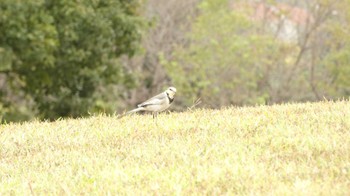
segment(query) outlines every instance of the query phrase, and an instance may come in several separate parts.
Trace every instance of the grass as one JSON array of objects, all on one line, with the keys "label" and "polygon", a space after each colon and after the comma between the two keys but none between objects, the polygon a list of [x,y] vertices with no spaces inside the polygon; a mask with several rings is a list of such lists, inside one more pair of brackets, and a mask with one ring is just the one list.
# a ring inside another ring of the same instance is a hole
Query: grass
[{"label": "grass", "polygon": [[248,194],[289,195],[350,195],[350,101],[328,102],[292,104],[250,107],[230,107],[219,110],[198,110],[159,115],[156,124],[150,115],[134,115],[119,119],[115,116],[107,116],[103,115],[80,119],[68,119],[51,122],[29,122],[18,124],[0,125],[0,195],[77,194],[115,194],[200,195],[235,194],[244,195]]}]

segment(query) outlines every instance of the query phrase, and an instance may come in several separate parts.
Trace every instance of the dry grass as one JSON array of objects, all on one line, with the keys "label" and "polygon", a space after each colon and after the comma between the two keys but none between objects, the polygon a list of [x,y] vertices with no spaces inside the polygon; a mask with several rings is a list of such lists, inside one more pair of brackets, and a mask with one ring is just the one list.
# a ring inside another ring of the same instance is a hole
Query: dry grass
[{"label": "dry grass", "polygon": [[216,110],[197,110],[189,112],[166,114],[159,115],[157,124],[153,121],[151,115],[135,115],[119,119],[102,115],[83,119],[70,119],[53,122],[30,122],[19,124],[0,125],[0,195],[17,194],[21,195],[34,194],[114,194],[178,194],[182,195],[195,194],[226,194],[323,195],[350,195],[350,101],[344,101],[300,104],[291,104],[271,106],[245,107],[241,108],[233,107]]}]

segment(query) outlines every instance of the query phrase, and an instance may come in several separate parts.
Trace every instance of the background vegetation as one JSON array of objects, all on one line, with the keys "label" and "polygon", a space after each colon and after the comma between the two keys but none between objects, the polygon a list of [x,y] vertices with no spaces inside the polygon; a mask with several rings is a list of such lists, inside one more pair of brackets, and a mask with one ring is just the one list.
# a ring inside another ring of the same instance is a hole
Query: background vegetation
[{"label": "background vegetation", "polygon": [[131,108],[144,99],[163,90],[169,85],[178,87],[178,95],[174,106],[175,110],[181,110],[192,104],[194,100],[201,98],[203,107],[216,108],[233,104],[238,105],[270,104],[292,101],[320,101],[323,97],[335,99],[350,96],[350,0],[312,0],[254,1],[226,0],[170,0],[160,3],[156,0],[134,0],[130,1],[114,0],[101,1],[97,0],[74,1],[64,0],[55,1],[51,0],[2,0],[0,6],[0,121],[18,121],[36,118],[54,119],[67,116],[76,117],[98,112],[114,113]]},{"label": "background vegetation", "polygon": [[[22,118],[29,118],[34,115],[44,118],[56,118],[62,116],[78,116],[103,109],[112,111],[113,105],[106,105],[109,100],[105,98],[109,92],[109,84],[121,84],[125,87],[133,86],[130,76],[118,62],[118,58],[122,55],[132,56],[138,48],[138,43],[141,37],[142,18],[138,14],[139,1],[117,1],[113,0],[97,1],[44,0],[40,1],[35,0],[21,1],[3,0],[0,5],[0,67],[2,84],[1,85],[1,98],[2,116],[7,120],[14,120]],[[113,92],[113,93],[116,98],[119,92]]]}]

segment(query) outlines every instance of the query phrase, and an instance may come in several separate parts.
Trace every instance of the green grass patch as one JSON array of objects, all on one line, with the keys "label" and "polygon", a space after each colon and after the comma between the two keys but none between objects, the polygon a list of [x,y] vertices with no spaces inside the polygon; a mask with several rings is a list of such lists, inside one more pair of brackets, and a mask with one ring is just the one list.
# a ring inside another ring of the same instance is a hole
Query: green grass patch
[{"label": "green grass patch", "polygon": [[338,102],[327,102],[249,107],[230,107],[219,110],[207,110],[201,109],[179,113],[161,114],[155,122],[150,115],[134,115],[119,119],[115,116],[101,115],[83,119],[68,119],[51,122],[34,122],[0,125],[0,195],[52,194],[56,195],[67,194],[163,194],[168,195],[179,194],[183,195],[194,194],[258,194],[291,195],[350,195],[350,101],[340,101]]}]

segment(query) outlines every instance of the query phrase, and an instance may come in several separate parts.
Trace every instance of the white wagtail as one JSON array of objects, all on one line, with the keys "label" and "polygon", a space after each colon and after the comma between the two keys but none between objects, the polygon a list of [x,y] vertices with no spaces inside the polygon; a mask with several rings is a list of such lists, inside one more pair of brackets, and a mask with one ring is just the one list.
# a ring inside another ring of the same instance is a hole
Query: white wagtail
[{"label": "white wagtail", "polygon": [[125,114],[128,114],[140,111],[149,111],[153,113],[153,119],[156,115],[157,117],[158,112],[161,112],[165,110],[170,107],[170,106],[174,100],[174,96],[176,92],[176,88],[174,87],[169,87],[167,90],[155,96],[140,104],[139,104],[137,108],[130,111]]}]

